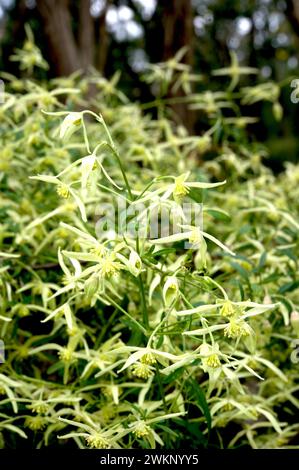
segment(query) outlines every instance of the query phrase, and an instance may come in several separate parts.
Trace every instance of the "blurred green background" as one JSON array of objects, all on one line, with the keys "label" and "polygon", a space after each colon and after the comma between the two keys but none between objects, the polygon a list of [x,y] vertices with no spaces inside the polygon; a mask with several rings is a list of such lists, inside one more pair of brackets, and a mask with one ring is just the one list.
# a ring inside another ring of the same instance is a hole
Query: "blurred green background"
[{"label": "blurred green background", "polygon": [[[285,161],[299,162],[299,142],[297,128],[299,105],[291,100],[291,95],[299,97],[292,81],[299,77],[299,0],[114,0],[0,0],[0,34],[1,70],[16,75],[20,74],[17,64],[9,59],[16,47],[21,47],[26,37],[24,25],[29,22],[37,44],[50,66],[47,71],[39,70],[39,78],[69,75],[79,69],[85,71],[95,68],[109,79],[117,71],[121,71],[119,86],[131,99],[146,103],[155,98],[155,88],[141,79],[147,72],[147,64],[168,60],[182,47],[189,46],[182,61],[191,66],[194,72],[203,76],[202,80],[194,85],[193,93],[208,89],[222,91],[230,81],[227,77],[218,76],[211,78],[211,70],[230,65],[230,51],[235,51],[241,65],[259,68],[259,75],[242,76],[241,86],[252,85],[268,80],[281,84],[281,94],[279,100],[284,110],[283,120],[279,121],[274,119],[271,102],[259,103],[249,109],[261,120],[248,126],[247,130],[252,138],[264,143],[269,149],[269,165],[276,171],[282,170]],[[179,120],[191,133],[200,134],[202,123],[198,117],[181,106],[177,111]],[[243,115],[248,115],[246,108]]]}]

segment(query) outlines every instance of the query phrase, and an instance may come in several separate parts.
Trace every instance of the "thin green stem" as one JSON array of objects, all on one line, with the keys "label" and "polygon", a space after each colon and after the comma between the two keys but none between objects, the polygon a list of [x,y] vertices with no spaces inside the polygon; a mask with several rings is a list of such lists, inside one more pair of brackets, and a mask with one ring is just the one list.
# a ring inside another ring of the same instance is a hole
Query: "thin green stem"
[{"label": "thin green stem", "polygon": [[[143,322],[146,329],[149,330],[149,323],[147,307],[145,293],[143,281],[142,277],[142,273],[140,273],[138,277],[138,281],[141,299],[142,312],[143,316]],[[140,253],[139,238],[137,233],[136,242],[136,250],[140,257]]]},{"label": "thin green stem", "polygon": [[123,177],[129,196],[131,200],[134,200],[133,194],[132,194],[131,190],[125,171],[118,152],[114,144],[112,137],[108,128],[103,118],[101,118],[101,122],[107,135],[109,141],[107,144],[116,158]]},{"label": "thin green stem", "polygon": [[135,319],[118,304],[112,299],[109,295],[105,294],[106,299],[116,308],[120,311],[132,321],[142,332],[142,333],[146,335],[147,333],[146,329]]},{"label": "thin green stem", "polygon": [[103,327],[99,336],[96,341],[95,345],[95,349],[99,347],[101,344],[108,330],[113,323],[114,320],[119,310],[120,309],[115,308],[114,312],[110,315],[109,319]]},{"label": "thin green stem", "polygon": [[142,277],[141,273],[138,277],[138,282],[140,290],[141,298],[142,309],[143,317],[143,322],[147,330],[149,329],[149,325],[147,308],[146,303],[144,287],[143,281],[141,275]]},{"label": "thin green stem", "polygon": [[[118,152],[113,141],[111,134],[105,122],[105,121],[101,115],[98,115],[91,111],[87,110],[82,112],[82,115],[87,114],[91,115],[92,116],[99,122],[103,125],[106,134],[108,138],[109,143],[108,141],[106,144],[111,150],[114,155],[115,156],[123,177],[125,184],[127,190],[131,201],[135,200],[134,199],[125,171]],[[84,138],[86,138],[85,134],[84,133]]]},{"label": "thin green stem", "polygon": [[161,398],[163,403],[164,410],[167,414],[168,411],[166,402],[164,389],[162,383],[161,376],[158,364],[157,363],[155,364],[156,370],[156,376],[159,390]]}]

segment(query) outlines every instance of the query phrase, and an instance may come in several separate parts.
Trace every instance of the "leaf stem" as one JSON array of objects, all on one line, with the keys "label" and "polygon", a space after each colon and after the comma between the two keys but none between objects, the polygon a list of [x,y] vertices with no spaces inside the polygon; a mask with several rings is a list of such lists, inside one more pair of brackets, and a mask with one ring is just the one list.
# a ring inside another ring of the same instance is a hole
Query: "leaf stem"
[{"label": "leaf stem", "polygon": [[[140,291],[142,310],[143,318],[143,322],[146,329],[149,330],[149,323],[147,307],[145,293],[144,286],[142,278],[142,273],[140,273],[138,277],[138,282]],[[139,237],[137,233],[136,242],[136,250],[139,256],[140,256],[140,252]]]},{"label": "leaf stem", "polygon": [[112,137],[108,128],[103,118],[101,116],[101,122],[104,128],[108,138],[109,142],[107,142],[108,147],[109,147],[116,158],[123,177],[125,184],[127,190],[130,198],[133,202],[134,199],[125,171],[118,152],[114,144]]}]

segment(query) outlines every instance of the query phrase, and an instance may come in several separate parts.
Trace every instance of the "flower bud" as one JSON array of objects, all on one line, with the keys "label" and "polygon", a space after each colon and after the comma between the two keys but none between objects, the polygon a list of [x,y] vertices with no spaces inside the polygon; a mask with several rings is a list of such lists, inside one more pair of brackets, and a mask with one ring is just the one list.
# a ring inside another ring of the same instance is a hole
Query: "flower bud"
[{"label": "flower bud", "polygon": [[163,298],[166,306],[168,306],[168,307],[173,303],[177,296],[179,291],[179,287],[177,278],[173,276],[172,276],[167,279],[163,288]]},{"label": "flower bud", "polygon": [[197,143],[197,147],[199,152],[202,154],[209,150],[211,146],[212,140],[210,136],[206,134],[204,135],[199,137]]},{"label": "flower bud", "polygon": [[94,276],[91,276],[85,283],[85,294],[88,300],[91,300],[98,290],[99,286],[99,278]]},{"label": "flower bud", "polygon": [[195,265],[197,270],[205,270],[207,267],[207,245],[203,237],[202,238],[202,239],[196,254],[194,261]]},{"label": "flower bud", "polygon": [[283,115],[283,109],[279,102],[275,102],[273,105],[273,113],[275,120],[279,122],[282,119]]},{"label": "flower bud", "polygon": [[297,311],[293,311],[291,314],[290,319],[291,324],[294,330],[299,337],[299,313]]},{"label": "flower bud", "polygon": [[137,252],[133,251],[131,251],[128,262],[128,267],[131,273],[136,277],[141,273],[142,267],[142,262]]},{"label": "flower bud", "polygon": [[73,133],[78,129],[82,121],[82,114],[79,112],[71,112],[66,116],[61,125],[60,130],[60,138],[64,140],[68,140]]},{"label": "flower bud", "polygon": [[81,168],[81,184],[83,189],[87,188],[88,179],[93,170],[96,168],[96,156],[94,155],[87,155],[82,159]]}]

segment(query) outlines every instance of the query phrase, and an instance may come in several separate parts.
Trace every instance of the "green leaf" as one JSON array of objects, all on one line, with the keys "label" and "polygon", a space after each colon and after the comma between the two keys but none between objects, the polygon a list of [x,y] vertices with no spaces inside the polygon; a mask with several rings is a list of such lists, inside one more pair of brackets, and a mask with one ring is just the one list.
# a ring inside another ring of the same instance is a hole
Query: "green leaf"
[{"label": "green leaf", "polygon": [[210,433],[212,421],[210,412],[209,408],[205,395],[200,386],[193,378],[189,378],[188,383],[191,397],[196,401],[196,403],[203,413],[206,419],[206,420],[208,427]]},{"label": "green leaf", "polygon": [[249,275],[248,271],[242,266],[239,264],[235,262],[230,262],[231,265],[241,276],[243,278],[247,281],[248,281]]},{"label": "green leaf", "polygon": [[298,288],[299,286],[299,280],[298,280],[291,282],[287,283],[280,287],[278,292],[281,294],[283,294],[287,292],[291,292]]},{"label": "green leaf", "polygon": [[203,192],[205,192],[201,189],[198,189],[190,188],[188,194],[189,197],[196,202],[200,204],[201,203],[203,202]]},{"label": "green leaf", "polygon": [[218,209],[208,209],[204,212],[206,212],[213,217],[218,220],[225,222],[229,222],[231,221],[231,217],[230,216],[226,211]]}]

